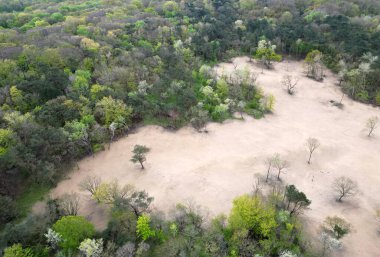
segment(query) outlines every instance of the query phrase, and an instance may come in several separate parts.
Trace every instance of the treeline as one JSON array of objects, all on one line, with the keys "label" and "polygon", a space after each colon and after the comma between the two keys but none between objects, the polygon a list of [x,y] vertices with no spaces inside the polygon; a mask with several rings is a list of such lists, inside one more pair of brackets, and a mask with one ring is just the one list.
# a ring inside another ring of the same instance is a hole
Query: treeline
[{"label": "treeline", "polygon": [[[234,76],[217,78],[210,67],[217,62],[242,54],[258,56],[259,42],[271,42],[278,54],[289,54],[297,58],[303,58],[311,51],[329,67],[340,73],[341,85],[347,94],[358,100],[380,105],[379,55],[380,47],[379,13],[380,7],[378,1],[290,0],[261,1],[257,0],[163,1],[134,0],[130,1],[107,0],[101,1],[55,1],[33,0],[7,1],[0,1],[0,195],[0,227],[19,218],[24,212],[18,202],[23,189],[35,185],[53,185],[63,176],[67,166],[84,156],[100,151],[117,136],[123,135],[137,124],[159,124],[169,128],[177,128],[189,122],[200,131],[209,120],[220,121],[230,117],[234,111],[245,112],[258,118],[273,109],[273,97],[262,92],[256,82],[256,77],[244,70],[236,70]],[[308,60],[314,65],[318,60],[314,60]],[[268,52],[278,59],[277,54]]]},{"label": "treeline", "polygon": [[[334,249],[330,243],[323,245],[327,248],[312,252],[308,242],[302,235],[298,215],[310,205],[310,201],[292,185],[285,188],[279,185],[274,185],[272,193],[265,197],[258,190],[252,195],[244,195],[236,198],[229,216],[221,215],[209,221],[204,210],[200,207],[193,204],[179,204],[169,212],[169,217],[165,218],[161,213],[152,211],[150,205],[154,199],[145,192],[137,190],[130,185],[122,186],[114,182],[102,182],[98,177],[87,177],[80,185],[82,189],[87,191],[98,204],[108,205],[111,209],[111,217],[106,229],[101,232],[96,232],[93,225],[83,217],[76,215],[79,207],[78,195],[70,194],[49,201],[47,213],[39,215],[31,215],[23,222],[15,226],[6,228],[6,233],[2,238],[8,245],[4,252],[4,257],[84,256],[89,257],[182,256],[248,257],[273,256],[288,257],[307,256],[311,257],[324,255]],[[326,232],[327,239],[339,242],[333,233]]]}]

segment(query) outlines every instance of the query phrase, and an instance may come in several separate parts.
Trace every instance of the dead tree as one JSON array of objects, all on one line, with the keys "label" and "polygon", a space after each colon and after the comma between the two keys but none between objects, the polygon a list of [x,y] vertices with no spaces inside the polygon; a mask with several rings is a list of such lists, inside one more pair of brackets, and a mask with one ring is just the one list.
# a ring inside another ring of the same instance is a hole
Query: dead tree
[{"label": "dead tree", "polygon": [[367,121],[366,126],[368,130],[368,137],[370,137],[375,129],[376,129],[379,123],[379,118],[376,116],[372,116],[374,117],[370,117]]},{"label": "dead tree", "polygon": [[311,158],[313,153],[320,145],[319,141],[317,141],[319,140],[315,138],[311,138],[311,137],[307,139],[307,146],[309,151],[309,155],[308,164],[312,163],[311,162]]},{"label": "dead tree", "polygon": [[293,78],[292,75],[284,75],[282,80],[282,84],[285,88],[287,90],[288,94],[293,95],[295,92],[295,88],[299,80],[298,78]]},{"label": "dead tree", "polygon": [[94,175],[92,176],[87,176],[84,180],[80,182],[79,187],[81,190],[90,192],[91,195],[94,195],[96,191],[100,185],[101,183],[101,179],[98,177]]},{"label": "dead tree", "polygon": [[338,196],[337,200],[338,202],[342,202],[342,199],[345,197],[350,197],[356,195],[358,190],[358,186],[357,183],[350,179],[350,178],[342,176],[335,179],[333,183],[333,188],[335,192],[336,192]]}]

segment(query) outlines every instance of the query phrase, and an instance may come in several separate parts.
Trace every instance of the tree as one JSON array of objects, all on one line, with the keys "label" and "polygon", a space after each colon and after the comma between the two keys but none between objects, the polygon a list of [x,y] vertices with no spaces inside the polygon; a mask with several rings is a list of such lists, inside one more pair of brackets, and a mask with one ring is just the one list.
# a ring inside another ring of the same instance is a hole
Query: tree
[{"label": "tree", "polygon": [[99,121],[103,125],[110,126],[112,122],[127,124],[129,123],[133,110],[132,108],[128,106],[122,101],[118,99],[114,99],[111,96],[107,97],[103,97],[100,101],[96,103],[95,110],[95,116]]},{"label": "tree", "polygon": [[90,155],[93,154],[90,137],[89,136],[88,129],[89,129],[87,125],[81,122],[75,120],[70,122],[66,122],[65,126],[65,130],[68,135],[69,139],[73,142],[85,148]]},{"label": "tree", "polygon": [[295,214],[302,212],[302,210],[306,209],[311,203],[311,202],[306,196],[303,192],[301,192],[293,185],[287,185],[285,191],[285,198],[286,196],[288,202],[287,206],[287,210],[291,211],[290,212],[290,215]]},{"label": "tree", "polygon": [[99,186],[100,186],[101,182],[101,181],[100,177],[93,175],[90,176],[90,175],[85,178],[85,179],[80,182],[79,187],[80,189],[84,191],[88,191],[91,195],[95,195],[94,194]]},{"label": "tree", "polygon": [[128,184],[123,186],[124,187],[120,187],[116,180],[112,182],[108,183],[101,183],[96,189],[93,195],[92,196],[97,202],[107,204],[115,204],[116,201],[122,199],[128,199],[134,192],[134,188],[133,186]]},{"label": "tree", "polygon": [[368,130],[368,137],[370,137],[375,129],[376,129],[380,121],[378,117],[376,116],[372,116],[374,117],[371,117],[367,120],[366,127]]},{"label": "tree", "polygon": [[278,153],[274,154],[273,156],[269,157],[265,160],[265,162],[267,166],[266,182],[268,182],[269,177],[271,169],[278,161],[278,160],[280,157]]},{"label": "tree", "polygon": [[337,201],[340,202],[341,202],[344,197],[350,197],[356,195],[358,191],[358,187],[357,183],[350,179],[350,178],[342,176],[335,179],[333,183],[333,188],[335,192],[336,192],[338,196]]},{"label": "tree", "polygon": [[85,257],[101,257],[103,250],[103,240],[102,238],[98,239],[91,239],[87,238],[81,242],[78,249],[83,253]]},{"label": "tree", "polygon": [[335,238],[330,236],[328,233],[324,232],[322,232],[320,236],[320,238],[322,245],[322,257],[325,257],[328,251],[334,250],[338,250],[342,249],[342,244],[339,240]]},{"label": "tree", "polygon": [[151,229],[150,224],[150,218],[148,215],[144,214],[140,216],[139,216],[137,221],[136,228],[136,232],[138,236],[139,237],[144,241],[148,240],[150,238],[154,237],[156,233],[155,232],[155,231]]},{"label": "tree", "polygon": [[295,88],[298,82],[298,79],[293,77],[292,75],[284,75],[282,80],[282,84],[286,89],[288,93],[288,94],[293,95],[295,92]]},{"label": "tree", "polygon": [[323,227],[325,231],[334,236],[336,239],[340,239],[351,231],[351,227],[350,223],[349,223],[343,219],[337,216],[329,217],[331,216],[327,217],[326,216]]},{"label": "tree", "polygon": [[320,51],[316,50],[312,50],[314,51],[309,52],[306,57],[305,60],[307,67],[307,76],[313,78],[318,81],[320,81],[323,79],[324,73],[323,65],[322,61],[323,55]]},{"label": "tree", "polygon": [[87,238],[91,238],[95,234],[95,230],[94,226],[83,217],[79,216],[64,216],[53,225],[53,230],[62,236],[62,240],[59,244],[65,252],[71,251],[75,251],[79,246],[81,241]]},{"label": "tree", "polygon": [[57,249],[59,245],[62,240],[62,239],[61,235],[50,228],[49,228],[47,233],[45,235],[47,242],[53,249]]},{"label": "tree", "polygon": [[24,250],[21,244],[15,244],[10,247],[7,247],[4,251],[4,257],[34,257],[34,255],[31,249],[29,248],[25,248]]},{"label": "tree", "polygon": [[79,195],[76,193],[71,193],[69,194],[65,194],[60,198],[58,202],[59,208],[64,216],[75,216],[78,214],[79,206]]},{"label": "tree", "polygon": [[149,152],[150,150],[149,148],[143,145],[135,145],[133,151],[133,155],[131,159],[131,162],[135,163],[139,162],[141,166],[141,169],[143,169],[145,168],[143,164],[146,160],[146,158],[145,154]]},{"label": "tree", "polygon": [[190,120],[191,125],[200,133],[203,128],[206,133],[206,125],[209,120],[209,115],[207,111],[199,107],[192,107],[190,111],[192,117]]},{"label": "tree", "polygon": [[282,171],[290,166],[288,162],[289,161],[284,160],[279,156],[281,155],[277,155],[277,158],[275,158],[274,165],[274,166],[277,170],[278,171],[277,178],[279,180],[280,180],[280,176],[281,172],[284,172]]},{"label": "tree", "polygon": [[255,58],[262,61],[265,66],[269,69],[271,66],[272,61],[276,61],[277,62],[281,61],[282,58],[281,55],[279,55],[275,53],[276,45],[272,45],[270,41],[262,40],[261,39],[258,43],[258,46],[255,54]]},{"label": "tree", "polygon": [[270,207],[267,207],[258,196],[252,197],[248,195],[244,195],[239,197],[234,200],[229,219],[229,226],[234,230],[239,230],[244,229],[249,231],[253,235],[259,237],[265,237],[270,235],[274,230],[277,225],[275,218],[275,210]]},{"label": "tree", "polygon": [[318,139],[309,137],[306,144],[309,151],[308,165],[309,164],[311,163],[311,158],[313,153],[320,145],[319,141]]}]

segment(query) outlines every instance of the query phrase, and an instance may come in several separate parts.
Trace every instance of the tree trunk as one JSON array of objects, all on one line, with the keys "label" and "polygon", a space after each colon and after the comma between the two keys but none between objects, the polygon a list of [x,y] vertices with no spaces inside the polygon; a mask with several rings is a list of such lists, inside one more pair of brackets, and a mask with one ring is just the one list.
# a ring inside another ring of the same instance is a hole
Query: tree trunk
[{"label": "tree trunk", "polygon": [[266,182],[267,184],[269,176],[271,165],[271,164],[270,164],[267,170]]},{"label": "tree trunk", "polygon": [[139,161],[141,166],[141,169],[145,169],[145,168],[142,161]]},{"label": "tree trunk", "polygon": [[311,162],[312,152],[310,152],[309,159],[308,160],[308,164],[312,163]]}]

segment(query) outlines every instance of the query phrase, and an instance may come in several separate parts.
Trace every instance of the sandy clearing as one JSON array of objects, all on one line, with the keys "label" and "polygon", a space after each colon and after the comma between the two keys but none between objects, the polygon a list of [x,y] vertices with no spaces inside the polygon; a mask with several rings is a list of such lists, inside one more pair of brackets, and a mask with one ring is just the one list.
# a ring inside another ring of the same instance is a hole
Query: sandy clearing
[{"label": "sandy clearing", "polygon": [[[336,256],[355,257],[380,257],[380,238],[377,232],[378,224],[375,219],[375,210],[380,207],[380,128],[371,139],[367,137],[364,129],[366,120],[373,115],[380,116],[380,109],[352,101],[345,97],[343,110],[331,105],[330,100],[339,101],[341,94],[339,88],[334,85],[336,78],[329,71],[323,83],[319,83],[304,77],[302,63],[285,61],[275,65],[275,69],[261,73],[261,69],[248,62],[248,58],[242,57],[233,60],[240,70],[246,67],[259,74],[258,81],[265,93],[272,93],[276,97],[275,113],[259,120],[246,117],[245,121],[230,120],[220,124],[213,123],[208,125],[209,134],[201,134],[187,127],[175,132],[168,131],[156,126],[143,127],[136,132],[112,144],[111,149],[85,159],[79,163],[80,169],[71,173],[69,179],[62,181],[52,193],[56,196],[69,192],[79,192],[77,184],[89,174],[99,175],[105,181],[117,180],[122,184],[134,184],[137,188],[146,190],[155,197],[154,207],[159,210],[168,210],[178,202],[192,201],[205,207],[211,216],[228,212],[234,197],[251,191],[255,173],[265,174],[264,159],[276,152],[287,158],[291,166],[283,176],[284,183],[293,183],[312,200],[311,209],[305,213],[308,228],[315,233],[326,216],[337,215],[344,217],[353,225],[354,231],[343,239],[345,249]],[[359,195],[343,204],[336,203],[331,192],[331,183],[337,176],[346,175],[357,181],[361,190]],[[82,198],[81,214],[89,217],[98,228],[105,228],[107,221],[107,212],[104,208],[97,206],[85,193],[81,192]],[[134,144],[145,144],[151,148],[146,165],[146,170],[142,171],[129,161]],[[280,81],[285,73],[300,77],[297,92],[294,96],[289,96],[281,86]],[[304,143],[309,136],[318,138],[322,146],[314,153],[311,166],[306,163],[308,153]],[[234,68],[232,63],[222,63],[215,68],[219,74],[232,72]]]}]

